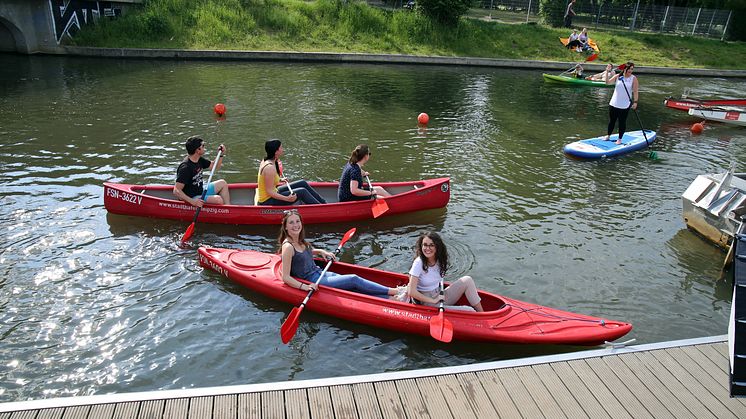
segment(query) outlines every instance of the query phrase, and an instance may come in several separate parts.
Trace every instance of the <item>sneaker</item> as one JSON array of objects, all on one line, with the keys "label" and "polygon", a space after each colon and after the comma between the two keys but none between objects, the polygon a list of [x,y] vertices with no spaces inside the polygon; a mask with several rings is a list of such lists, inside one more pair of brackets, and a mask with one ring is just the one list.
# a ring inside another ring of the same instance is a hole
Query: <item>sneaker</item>
[{"label": "sneaker", "polygon": [[409,302],[408,288],[405,286],[398,286],[396,295],[395,295],[391,298],[396,301],[403,302]]}]

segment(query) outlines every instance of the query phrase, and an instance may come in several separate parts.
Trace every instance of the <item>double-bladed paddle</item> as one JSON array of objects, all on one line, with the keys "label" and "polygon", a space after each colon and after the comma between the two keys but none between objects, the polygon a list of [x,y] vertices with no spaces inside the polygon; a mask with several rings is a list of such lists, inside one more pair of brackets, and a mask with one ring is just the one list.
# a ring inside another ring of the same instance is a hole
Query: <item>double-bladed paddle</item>
[{"label": "double-bladed paddle", "polygon": [[440,285],[440,299],[438,315],[430,318],[430,333],[433,338],[442,342],[447,343],[451,342],[453,335],[453,325],[449,320],[445,318],[444,311],[444,296],[443,281],[441,278]]},{"label": "double-bladed paddle", "polygon": [[[379,198],[376,194],[372,208],[372,214],[375,219],[379,217],[389,210],[387,202],[383,198]],[[366,174],[366,179],[372,192],[373,190],[373,186],[368,176]]]},{"label": "double-bladed paddle", "polygon": [[[299,324],[299,317],[302,311],[313,294],[315,290],[311,288],[305,298],[299,306],[292,309],[288,317],[282,325],[280,331],[282,343],[287,344],[292,339],[296,332]],[[335,251],[333,252],[336,256],[344,245],[355,233],[357,229],[353,228],[346,232]],[[333,259],[330,259],[314,284],[318,284],[333,262]]]},{"label": "double-bladed paddle", "polygon": [[[201,198],[204,206],[204,200],[205,200],[208,188],[221,156],[223,150],[219,147],[217,156],[213,163],[213,167],[209,175],[207,182],[207,187],[204,188]],[[201,206],[197,208],[192,223],[189,225],[182,238],[181,241],[183,243],[189,240],[193,233],[197,219],[202,208]]]}]

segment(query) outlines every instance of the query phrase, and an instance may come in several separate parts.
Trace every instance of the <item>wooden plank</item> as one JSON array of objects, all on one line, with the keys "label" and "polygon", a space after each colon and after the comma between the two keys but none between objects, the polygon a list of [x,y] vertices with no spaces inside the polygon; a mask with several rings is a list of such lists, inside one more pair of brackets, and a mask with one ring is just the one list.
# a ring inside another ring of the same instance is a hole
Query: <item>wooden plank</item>
[{"label": "wooden plank", "polygon": [[261,393],[245,393],[238,395],[237,414],[237,419],[252,419],[261,417]]},{"label": "wooden plank", "polygon": [[491,402],[498,414],[500,418],[515,419],[521,419],[522,417],[513,401],[495,372],[490,370],[488,371],[480,371],[475,374],[477,379],[479,380]]},{"label": "wooden plank", "polygon": [[237,416],[237,412],[238,396],[234,394],[235,395],[220,395],[214,397],[213,414],[212,419],[235,419]]},{"label": "wooden plank", "polygon": [[[710,393],[705,386],[698,382],[696,378],[691,375],[688,370],[696,368],[696,365],[688,358],[679,361],[669,350],[653,350],[649,354],[657,360],[667,369],[699,400],[716,416],[720,419],[731,418],[737,417],[719,400]],[[680,364],[684,361],[685,365]]]},{"label": "wooden plank", "polygon": [[310,419],[310,415],[307,396],[306,389],[294,389],[292,390],[288,390],[284,392],[285,402],[285,414],[287,418],[297,418]]},{"label": "wooden plank", "polygon": [[657,377],[664,387],[670,390],[673,395],[691,412],[694,417],[698,419],[705,418],[715,418],[714,414],[707,409],[684,385],[649,352],[641,352],[628,355],[637,359],[637,363],[648,368],[653,376]]},{"label": "wooden plank", "polygon": [[611,372],[621,381],[632,394],[632,396],[638,400],[653,417],[658,418],[677,418],[677,416],[658,400],[652,392],[635,374],[622,360],[620,356],[607,356],[602,359]]},{"label": "wooden plank", "polygon": [[585,360],[586,363],[606,386],[616,399],[620,401],[628,413],[636,418],[653,418],[654,416],[640,401],[630,390],[627,386],[601,358],[590,358]]},{"label": "wooden plank", "polygon": [[162,418],[165,406],[165,400],[154,400],[150,401],[146,401],[142,402],[139,411],[138,415],[138,419],[158,419]]},{"label": "wooden plank", "polygon": [[584,411],[581,405],[562,380],[562,378],[553,370],[549,364],[538,364],[532,366],[535,372],[544,385],[553,396],[559,406],[565,417],[574,418],[589,418],[588,414]]},{"label": "wooden plank", "polygon": [[187,417],[189,408],[189,398],[180,398],[176,399],[167,399],[164,408],[163,419],[182,419]]},{"label": "wooden plank", "polygon": [[[692,346],[687,348],[672,348],[667,350],[674,358],[678,359],[680,363],[688,365],[693,364],[694,366],[687,369],[689,373],[701,384],[710,391],[713,396],[719,400],[732,412],[739,417],[746,417],[746,400],[729,397],[728,376],[722,368],[713,363]],[[720,375],[716,378],[711,374],[717,374]]]},{"label": "wooden plank", "polygon": [[12,415],[11,419],[35,419],[38,410],[27,410],[25,411],[21,411],[13,412]]},{"label": "wooden plank", "polygon": [[459,418],[466,417],[477,417],[467,400],[467,396],[459,382],[454,375],[449,374],[435,377],[450,411],[455,414],[454,412],[458,412]]},{"label": "wooden plank", "polygon": [[454,418],[455,414],[451,412],[447,403],[446,402],[435,377],[423,377],[415,380],[416,383],[424,403],[427,407],[431,417],[434,418]]},{"label": "wooden plank", "polygon": [[284,396],[282,391],[269,391],[261,393],[261,406],[262,418],[271,419],[284,419],[285,415],[284,404]]},{"label": "wooden plank", "polygon": [[62,419],[87,419],[89,413],[91,409],[91,405],[84,405],[82,406],[74,406],[66,408],[62,416]]},{"label": "wooden plank", "polygon": [[405,414],[409,418],[431,419],[431,417],[420,392],[415,380],[413,379],[405,379],[403,380],[397,380],[394,382],[402,402]]},{"label": "wooden plank", "polygon": [[631,418],[631,415],[593,370],[584,359],[568,362],[569,366],[574,370],[580,379],[591,392],[594,396],[599,401],[610,417],[615,418]]},{"label": "wooden plank", "polygon": [[370,383],[358,383],[351,386],[353,397],[355,401],[359,417],[364,418],[382,418],[381,412],[376,398],[374,386]]},{"label": "wooden plank", "polygon": [[117,403],[114,410],[113,419],[136,419],[137,414],[139,407],[140,402],[127,402],[125,403]]},{"label": "wooden plank", "polygon": [[88,417],[90,419],[106,419],[113,418],[114,411],[115,407],[115,404],[102,404],[96,405],[91,406]]},{"label": "wooden plank", "polygon": [[568,417],[562,411],[559,405],[552,396],[551,392],[547,389],[531,366],[518,367],[514,369],[517,375],[527,390],[533,397],[538,407],[545,418]]},{"label": "wooden plank", "polygon": [[213,397],[209,396],[204,397],[194,397],[190,399],[189,405],[189,409],[187,418],[192,419],[211,418],[213,410]]},{"label": "wooden plank", "polygon": [[311,418],[325,419],[334,417],[334,413],[329,387],[316,387],[308,389],[308,397],[310,408],[310,412]]},{"label": "wooden plank", "polygon": [[632,372],[653,396],[673,414],[676,418],[691,417],[696,417],[694,413],[689,410],[676,397],[669,388],[666,381],[661,380],[656,374],[636,357],[632,354],[622,354],[617,359],[622,363]]},{"label": "wooden plank", "polygon": [[333,386],[329,388],[332,401],[332,405],[334,410],[334,417],[337,419],[350,419],[358,417],[356,406],[352,391],[352,387],[349,385],[342,385],[338,386]]},{"label": "wooden plank", "polygon": [[581,406],[586,414],[592,418],[610,418],[610,416],[603,407],[600,402],[580,378],[572,368],[568,362],[558,362],[549,364],[553,371],[560,377],[562,381]]},{"label": "wooden plank", "polygon": [[514,369],[502,369],[495,371],[500,381],[516,405],[522,416],[526,418],[544,418],[543,414],[537,405],[532,396],[521,382]]},{"label": "wooden plank", "polygon": [[728,342],[721,342],[719,343],[715,343],[708,345],[700,345],[705,347],[710,348],[716,353],[721,355],[728,363],[730,362],[729,355],[730,355],[729,351]]},{"label": "wooden plank", "polygon": [[403,406],[399,395],[395,385],[392,381],[384,381],[373,383],[375,392],[382,415],[386,418],[397,418],[406,419]]},{"label": "wooden plank", "polygon": [[485,418],[490,417],[494,418],[499,416],[496,410],[476,374],[472,373],[462,373],[455,376],[466,395],[466,399],[470,404],[473,411],[478,418]]},{"label": "wooden plank", "polygon": [[60,419],[64,412],[64,408],[52,408],[48,409],[43,409],[39,410],[37,414],[36,419]]}]

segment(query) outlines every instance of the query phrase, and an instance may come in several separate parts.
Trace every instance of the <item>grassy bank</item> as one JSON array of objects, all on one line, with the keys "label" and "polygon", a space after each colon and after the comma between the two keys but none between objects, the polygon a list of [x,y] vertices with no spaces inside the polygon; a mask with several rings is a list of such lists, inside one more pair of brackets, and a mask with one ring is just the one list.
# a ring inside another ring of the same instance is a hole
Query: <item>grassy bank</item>
[{"label": "grassy bank", "polygon": [[[87,26],[74,39],[76,45],[107,47],[209,49],[288,51],[389,53],[400,54],[454,56],[561,61],[583,61],[582,55],[561,48],[558,37],[567,35],[568,30],[532,24],[506,24],[479,19],[462,19],[457,28],[439,27],[416,13],[406,10],[388,10],[369,6],[364,2],[333,0],[302,1],[298,0],[147,0],[141,9],[116,20],[101,20],[100,24]],[[634,60],[642,65],[670,67],[733,69],[746,69],[746,43],[657,34],[634,33],[627,31],[600,31],[590,33],[600,46],[601,53],[597,62],[619,62]]]}]

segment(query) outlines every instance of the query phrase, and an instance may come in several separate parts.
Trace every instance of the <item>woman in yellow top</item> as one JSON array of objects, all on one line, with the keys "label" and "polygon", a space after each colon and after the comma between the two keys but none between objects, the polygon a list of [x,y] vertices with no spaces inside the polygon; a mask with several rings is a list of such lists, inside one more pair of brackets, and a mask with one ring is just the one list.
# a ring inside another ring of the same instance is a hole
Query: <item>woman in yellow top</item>
[{"label": "woman in yellow top", "polygon": [[290,183],[290,188],[286,185],[280,186],[285,179],[280,177],[279,159],[284,152],[280,140],[273,139],[265,142],[265,147],[266,155],[259,167],[255,200],[255,205],[293,205],[298,199],[301,204],[323,204],[327,202],[304,180],[300,180]]}]

